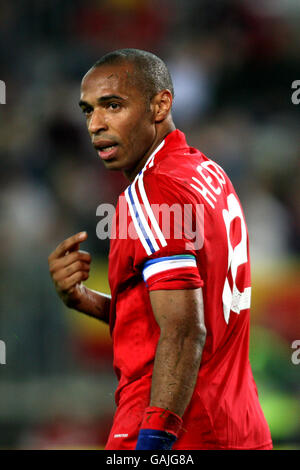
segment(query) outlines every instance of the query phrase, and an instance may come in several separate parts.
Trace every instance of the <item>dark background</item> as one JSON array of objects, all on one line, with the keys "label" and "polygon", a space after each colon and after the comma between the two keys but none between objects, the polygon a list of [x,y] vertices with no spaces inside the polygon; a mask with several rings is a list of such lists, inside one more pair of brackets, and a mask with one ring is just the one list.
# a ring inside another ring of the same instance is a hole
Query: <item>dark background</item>
[{"label": "dark background", "polygon": [[13,2],[0,1],[0,79],[6,83],[6,104],[0,105],[1,209],[0,253],[1,262],[0,338],[6,344],[6,364],[0,365],[0,448],[20,449],[71,448],[103,448],[114,411],[113,395],[116,383],[112,370],[111,345],[107,328],[96,321],[66,309],[56,297],[48,272],[47,256],[60,241],[80,230],[88,230],[89,237],[83,248],[91,252],[94,261],[88,286],[108,293],[107,274],[108,241],[100,241],[96,235],[96,209],[102,203],[115,203],[118,195],[127,184],[122,175],[105,171],[91,145],[78,104],[81,78],[101,55],[116,48],[133,47],[150,50],[163,58],[170,68],[175,84],[174,120],[177,126],[186,133],[188,142],[219,163],[229,174],[242,200],[250,234],[253,282],[251,337],[251,362],[262,405],[270,426],[276,448],[300,448],[300,366],[292,363],[292,342],[300,339],[299,251],[300,213],[300,157],[299,106],[292,104],[292,82],[300,78],[300,3],[296,0],[153,0],[63,0],[17,0]]}]

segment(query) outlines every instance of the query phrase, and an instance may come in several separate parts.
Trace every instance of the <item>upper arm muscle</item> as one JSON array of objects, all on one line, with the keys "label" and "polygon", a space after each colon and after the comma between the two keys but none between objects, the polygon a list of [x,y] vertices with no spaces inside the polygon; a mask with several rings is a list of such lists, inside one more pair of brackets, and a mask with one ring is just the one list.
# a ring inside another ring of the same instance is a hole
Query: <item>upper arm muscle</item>
[{"label": "upper arm muscle", "polygon": [[204,314],[202,288],[197,289],[175,290],[164,290],[150,291],[150,300],[155,318],[162,331],[165,330],[175,329],[179,327],[182,333],[188,334],[195,329],[195,333],[200,330],[202,331],[205,329],[204,324]]}]

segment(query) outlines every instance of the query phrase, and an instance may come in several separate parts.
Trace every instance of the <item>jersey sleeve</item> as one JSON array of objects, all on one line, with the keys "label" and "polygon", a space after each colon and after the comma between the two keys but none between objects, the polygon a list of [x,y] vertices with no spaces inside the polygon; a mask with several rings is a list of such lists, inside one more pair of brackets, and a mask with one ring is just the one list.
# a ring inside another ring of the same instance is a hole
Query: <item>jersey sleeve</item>
[{"label": "jersey sleeve", "polygon": [[134,268],[140,272],[149,290],[182,289],[192,289],[201,287],[203,283],[197,265],[197,252],[199,241],[195,235],[196,231],[200,233],[199,226],[203,225],[203,219],[201,222],[201,206],[199,211],[195,210],[195,202],[182,183],[170,178],[166,175],[144,176],[140,174],[133,184],[126,190],[125,194],[136,235],[134,250]]}]

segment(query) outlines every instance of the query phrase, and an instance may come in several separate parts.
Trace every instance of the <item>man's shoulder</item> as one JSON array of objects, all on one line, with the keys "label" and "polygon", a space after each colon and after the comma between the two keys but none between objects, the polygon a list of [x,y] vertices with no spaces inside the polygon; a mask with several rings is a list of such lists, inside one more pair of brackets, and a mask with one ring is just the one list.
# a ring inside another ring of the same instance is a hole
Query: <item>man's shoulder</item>
[{"label": "man's shoulder", "polygon": [[143,172],[143,179],[148,182],[148,181],[154,184],[158,181],[163,184],[164,181],[176,181],[185,180],[189,175],[192,176],[197,166],[207,159],[201,151],[188,146],[186,147],[174,147],[163,149],[150,165],[145,168]]},{"label": "man's shoulder", "polygon": [[186,170],[179,165],[170,167],[169,162],[164,161],[163,164],[159,164],[145,172],[143,176],[143,183],[145,190],[149,196],[158,197],[170,200],[181,199],[187,189],[189,182],[189,177]]},{"label": "man's shoulder", "polygon": [[228,192],[233,190],[232,185],[227,175],[221,166],[213,160],[208,157],[200,150],[188,145],[182,132],[176,130],[167,137],[165,142],[160,149],[146,165],[138,177],[138,185],[140,189],[146,193],[149,198],[163,202],[199,203],[202,202],[210,207],[214,206],[213,201],[219,200],[221,201]]},{"label": "man's shoulder", "polygon": [[199,170],[203,165],[213,169],[215,167],[224,174],[221,168],[214,162],[205,156],[200,150],[188,146],[184,147],[178,147],[168,148],[161,152],[151,165],[145,168],[141,176],[144,185],[151,193],[156,191],[173,193],[175,198],[178,192],[184,192],[190,189],[195,177],[199,176]]}]

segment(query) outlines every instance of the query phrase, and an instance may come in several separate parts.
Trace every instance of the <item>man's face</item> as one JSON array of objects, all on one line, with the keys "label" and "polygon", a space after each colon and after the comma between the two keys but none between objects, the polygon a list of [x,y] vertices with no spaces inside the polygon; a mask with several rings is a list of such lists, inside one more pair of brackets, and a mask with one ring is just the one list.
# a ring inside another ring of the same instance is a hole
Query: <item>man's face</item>
[{"label": "man's face", "polygon": [[153,112],[142,93],[135,84],[132,64],[123,64],[121,65],[104,65],[90,70],[83,79],[81,87],[81,94],[80,105],[86,117],[88,130],[93,144],[106,167],[112,170],[122,170],[127,174],[132,174],[141,161],[146,160],[151,152],[156,133]]}]

